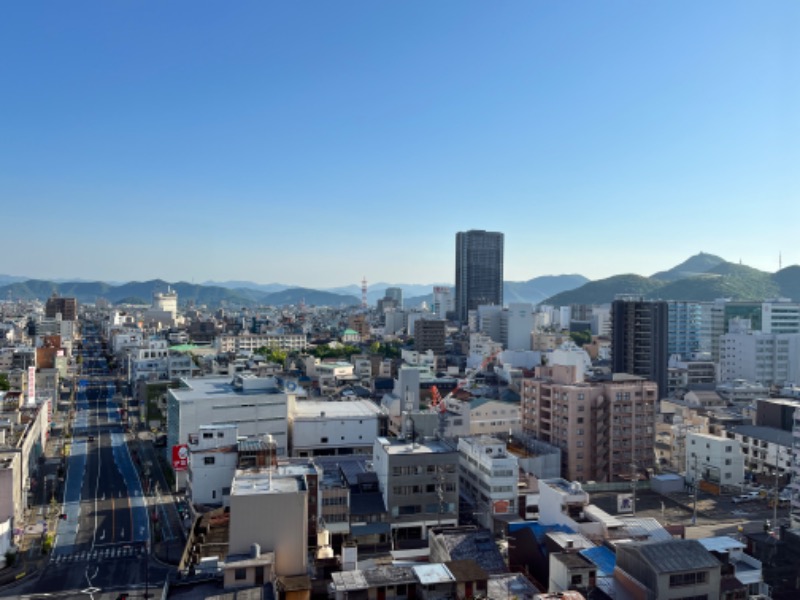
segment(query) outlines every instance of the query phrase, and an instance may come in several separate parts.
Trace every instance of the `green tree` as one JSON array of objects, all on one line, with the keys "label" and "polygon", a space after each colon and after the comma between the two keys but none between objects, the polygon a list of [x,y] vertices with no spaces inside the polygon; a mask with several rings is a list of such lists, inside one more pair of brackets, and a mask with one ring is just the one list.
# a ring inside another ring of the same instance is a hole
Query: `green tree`
[{"label": "green tree", "polygon": [[256,353],[264,356],[268,361],[284,365],[288,355],[286,351],[276,347],[265,347],[267,346],[257,349]]},{"label": "green tree", "polygon": [[570,337],[577,346],[581,347],[586,344],[591,343],[592,339],[592,334],[588,329],[583,331],[573,332],[570,333]]},{"label": "green tree", "polygon": [[3,373],[0,373],[0,391],[9,391],[10,389],[10,383],[7,375]]}]

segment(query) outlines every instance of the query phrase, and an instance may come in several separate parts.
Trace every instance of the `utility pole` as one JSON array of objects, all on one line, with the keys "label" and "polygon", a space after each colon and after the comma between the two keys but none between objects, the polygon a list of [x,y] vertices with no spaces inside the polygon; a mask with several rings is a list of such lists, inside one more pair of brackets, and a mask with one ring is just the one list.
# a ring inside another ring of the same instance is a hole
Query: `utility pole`
[{"label": "utility pole", "polygon": [[777,520],[777,513],[779,501],[778,483],[779,475],[778,469],[779,461],[779,446],[776,442],[775,447],[776,448],[775,455],[776,460],[775,465],[775,472],[773,494],[773,522],[772,520],[773,530],[774,530],[778,527]]},{"label": "utility pole", "polygon": [[692,525],[695,526],[697,519],[697,492],[699,481],[697,467],[697,455],[695,452],[694,461],[693,484],[693,502]]}]

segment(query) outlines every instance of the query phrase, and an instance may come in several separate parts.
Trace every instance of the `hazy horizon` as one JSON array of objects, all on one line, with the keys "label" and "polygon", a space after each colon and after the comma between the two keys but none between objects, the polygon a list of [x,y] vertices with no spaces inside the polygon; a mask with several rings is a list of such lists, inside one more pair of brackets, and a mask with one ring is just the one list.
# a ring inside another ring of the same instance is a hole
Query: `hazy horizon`
[{"label": "hazy horizon", "polygon": [[[26,274],[0,273],[0,275],[14,277],[25,277],[29,279],[53,281],[58,280],[66,282],[101,282],[121,285],[126,283],[150,281],[158,279],[171,283],[188,283],[200,285],[212,285],[225,284],[231,282],[248,282],[259,286],[280,285],[290,288],[306,288],[324,290],[349,287],[361,288],[361,280],[330,285],[302,284],[274,280],[261,282],[250,279],[211,279],[191,280],[186,278],[166,279],[162,277],[148,277],[137,279],[109,279],[76,277],[72,278],[60,276],[55,278],[39,277],[31,277]],[[392,282],[380,277],[373,282],[368,279],[368,288],[372,289],[375,285],[388,286],[434,286],[439,285],[454,286],[454,282],[445,280],[432,282],[406,281],[396,281]],[[536,275],[523,279],[511,279],[504,277],[505,282],[524,282],[540,277],[579,276],[587,277],[591,281],[597,281],[581,273],[548,273]],[[649,273],[635,273],[623,270],[610,274],[609,276],[633,274],[649,277],[661,271],[666,271],[680,264],[690,257],[685,258],[673,264]],[[778,269],[770,270],[760,269],[769,273],[775,273]],[[782,268],[798,265],[790,265],[783,263]],[[743,261],[744,266],[754,267]],[[706,252],[703,254],[714,254]]]}]

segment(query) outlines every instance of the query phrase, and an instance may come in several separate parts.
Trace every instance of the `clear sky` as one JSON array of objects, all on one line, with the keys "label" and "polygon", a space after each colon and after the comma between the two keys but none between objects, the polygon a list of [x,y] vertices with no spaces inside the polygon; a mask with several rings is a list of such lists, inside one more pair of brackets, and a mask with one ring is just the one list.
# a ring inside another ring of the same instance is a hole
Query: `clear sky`
[{"label": "clear sky", "polygon": [[580,273],[593,279],[626,272],[653,274],[702,250],[769,271],[800,261],[800,1],[488,1],[122,0],[41,2],[5,2],[0,9],[0,198],[3,244],[0,272],[46,278],[208,280],[244,279],[323,287],[368,280],[414,283],[454,280],[455,232],[484,228],[506,233],[505,279],[523,280],[543,274]]}]

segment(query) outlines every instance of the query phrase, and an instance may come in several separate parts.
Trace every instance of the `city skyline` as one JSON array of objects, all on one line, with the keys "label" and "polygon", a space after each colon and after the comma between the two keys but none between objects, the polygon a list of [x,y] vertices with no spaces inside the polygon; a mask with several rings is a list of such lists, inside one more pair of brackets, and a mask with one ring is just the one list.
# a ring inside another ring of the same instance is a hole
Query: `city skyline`
[{"label": "city skyline", "polygon": [[0,183],[8,258],[0,262],[0,272],[43,279],[211,281],[239,280],[327,288],[368,280],[407,283],[453,283],[453,234],[479,228],[505,233],[505,280],[524,281],[540,275],[580,274],[594,280],[621,273],[652,275],[702,251],[770,272],[800,262],[793,229],[798,217],[800,142],[800,88],[794,75],[800,43],[791,24],[800,19],[800,6],[793,2],[619,3],[613,5],[510,2],[500,7],[478,2],[416,2],[388,5],[360,2],[307,7],[243,2],[230,6],[175,1],[152,10],[98,2],[40,8],[27,2],[8,5],[0,29],[5,94],[0,99]]}]

